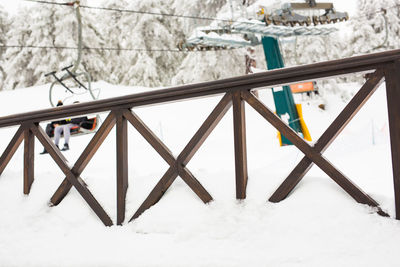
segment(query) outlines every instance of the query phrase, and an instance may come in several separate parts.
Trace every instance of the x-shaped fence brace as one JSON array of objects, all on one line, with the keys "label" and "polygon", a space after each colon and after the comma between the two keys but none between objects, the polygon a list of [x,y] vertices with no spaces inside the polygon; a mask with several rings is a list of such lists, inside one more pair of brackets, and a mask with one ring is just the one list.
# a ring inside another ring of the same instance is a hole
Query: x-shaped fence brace
[{"label": "x-shaped fence brace", "polygon": [[[128,120],[170,166],[164,176],[132,218],[136,218],[145,210],[157,202],[172,183],[179,175],[199,197],[205,203],[211,201],[212,197],[201,185],[189,170],[185,167],[198,149],[231,106],[230,94],[227,94],[221,101],[181,153],[176,160],[171,152],[153,132],[143,123],[138,116],[128,109],[114,111],[110,113],[71,169],[69,167],[66,159],[39,125],[33,124],[21,126],[0,159],[1,173],[25,137],[25,154],[32,160],[29,170],[29,174],[25,173],[24,193],[29,195],[30,187],[33,181],[34,134],[36,136],[66,176],[62,183],[52,197],[50,202],[54,205],[58,205],[70,190],[74,186],[92,209],[107,227],[113,224],[111,219],[91,193],[80,176],[115,124],[117,125],[117,223],[122,224],[125,218],[125,199],[127,187],[127,129],[126,124]],[[26,138],[28,134],[30,139]]]},{"label": "x-shaped fence brace", "polygon": [[[65,175],[65,178],[52,197],[50,202],[54,205],[58,205],[73,186],[106,226],[112,226],[113,222],[89,190],[87,186],[80,176],[96,152],[115,125],[117,138],[117,224],[122,224],[125,219],[125,201],[128,185],[128,152],[127,121],[136,129],[169,165],[168,169],[130,220],[134,220],[146,210],[159,201],[178,176],[191,188],[205,204],[214,199],[186,167],[189,162],[232,105],[233,109],[235,152],[236,195],[237,199],[246,199],[247,173],[246,136],[245,121],[245,101],[279,131],[291,141],[305,156],[271,197],[270,202],[278,202],[284,199],[295,187],[310,169],[314,163],[359,203],[366,204],[376,208],[378,213],[383,216],[389,216],[379,208],[379,204],[359,188],[349,179],[332,165],[322,154],[367,101],[376,90],[386,77],[388,98],[389,118],[391,126],[396,125],[400,127],[399,115],[393,115],[400,110],[392,107],[399,104],[390,98],[400,99],[400,94],[397,89],[399,79],[396,75],[396,67],[390,66],[384,69],[378,69],[370,76],[362,87],[313,146],[306,142],[271,110],[266,106],[249,90],[238,90],[226,93],[176,159],[167,147],[145,124],[137,115],[128,108],[112,110],[71,169],[66,159],[39,125],[33,122],[22,124],[19,128],[4,152],[0,159],[0,174],[2,173],[20,144],[25,140],[24,149],[24,193],[29,194],[34,177],[34,136],[38,139]],[[396,189],[396,216],[399,217],[400,197]],[[392,151],[398,148],[400,144],[392,141]],[[399,170],[398,162],[394,162],[394,172]],[[400,140],[391,130],[394,140]],[[395,176],[395,187],[400,185],[400,181],[397,181]],[[393,161],[400,160],[394,157]]]},{"label": "x-shaped fence brace", "polygon": [[379,204],[359,188],[349,179],[332,165],[329,161],[322,156],[322,154],[334,140],[362,106],[375,91],[379,86],[383,78],[383,72],[375,72],[374,74],[361,89],[336,119],[328,128],[313,147],[308,144],[272,112],[249,92],[244,92],[243,97],[254,109],[276,128],[280,131],[299,149],[305,154],[305,156],[284,182],[273,195],[270,199],[271,202],[278,202],[287,196],[304,176],[314,163],[359,203],[367,204],[378,209],[378,213],[384,216],[389,216],[379,208]]},{"label": "x-shaped fence brace", "polygon": [[[366,204],[376,208],[378,213],[383,216],[388,216],[388,214],[381,210],[378,203],[360,189],[349,179],[338,170],[327,160],[321,155],[367,101],[383,81],[384,76],[382,71],[376,71],[367,81],[364,85],[316,143],[313,148],[306,142],[295,132],[249,91],[237,91],[232,94],[232,98],[234,113],[235,155],[237,199],[242,199],[246,197],[247,172],[246,153],[244,107],[244,100],[262,116],[285,136],[298,148],[305,154],[304,158],[269,200],[273,202],[277,202],[285,198],[293,189],[314,163],[319,167],[351,196],[359,203]],[[173,176],[169,169],[133,217],[132,219],[136,218],[145,210],[149,208],[159,200],[172,183],[178,174],[176,171]],[[218,106],[225,105],[224,113],[220,113],[219,120],[214,120],[215,124],[213,128],[207,128],[210,132],[215,126],[226,112],[230,102],[222,101],[230,99],[227,93],[207,120],[217,117]],[[187,162],[178,160],[178,164],[187,164]],[[200,129],[207,126],[206,122]]]}]

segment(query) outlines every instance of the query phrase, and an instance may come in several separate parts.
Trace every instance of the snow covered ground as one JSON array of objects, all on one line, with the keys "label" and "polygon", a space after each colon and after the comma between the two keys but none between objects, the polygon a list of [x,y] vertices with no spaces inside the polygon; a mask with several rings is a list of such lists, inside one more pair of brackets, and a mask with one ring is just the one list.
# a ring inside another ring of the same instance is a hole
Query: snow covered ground
[{"label": "snow covered ground", "polygon": [[[235,193],[232,121],[231,111],[224,118],[187,166],[216,200],[205,206],[179,177],[161,201],[132,223],[126,223],[122,226],[105,227],[73,188],[58,207],[49,207],[47,203],[63,179],[62,173],[48,155],[39,156],[42,146],[36,141],[35,179],[30,196],[23,195],[23,150],[21,146],[0,178],[0,266],[382,266],[398,266],[397,245],[400,240],[400,222],[378,216],[369,207],[358,204],[318,168],[314,166],[287,200],[274,204],[266,201],[303,156],[294,146],[279,147],[275,130],[250,107],[246,105],[248,146],[249,181],[246,201],[236,201]],[[385,89],[383,85],[332,145],[324,155],[365,191],[378,201],[394,217],[394,206]],[[221,97],[212,97],[135,109],[135,111],[177,156]],[[130,218],[166,170],[168,166],[135,130],[129,127],[129,183],[126,219]],[[116,216],[115,130],[113,130],[82,175],[94,195],[114,220]],[[47,98],[47,86],[0,92],[0,116],[48,107]],[[315,141],[345,105],[337,95],[325,96],[326,112],[317,107],[322,100],[302,100],[305,120]],[[148,90],[144,88],[120,87],[98,82],[102,98]],[[73,164],[92,136],[72,137],[70,151],[63,153]],[[16,128],[0,129],[0,151],[4,151]],[[340,89],[353,93],[361,86],[356,84],[342,84]],[[261,99],[271,106],[272,102],[270,90],[260,92]]]}]

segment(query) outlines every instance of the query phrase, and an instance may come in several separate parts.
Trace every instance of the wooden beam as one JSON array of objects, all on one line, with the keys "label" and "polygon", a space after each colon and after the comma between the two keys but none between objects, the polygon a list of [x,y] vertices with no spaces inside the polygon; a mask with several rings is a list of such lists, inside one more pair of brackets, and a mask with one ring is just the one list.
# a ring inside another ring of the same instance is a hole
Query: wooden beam
[{"label": "wooden beam", "polygon": [[395,202],[396,214],[396,219],[400,221],[400,61],[397,61],[385,68],[386,87],[389,124],[391,145],[392,163],[393,174],[394,188]]},{"label": "wooden beam", "polygon": [[123,115],[145,139],[168,164],[171,165],[175,164],[176,159],[174,157],[169,149],[152,131],[135,113],[129,110],[124,110]]},{"label": "wooden beam", "polygon": [[178,162],[177,163],[177,168],[178,174],[184,181],[196,194],[205,204],[208,203],[213,200],[212,196],[209,193],[188,169]]},{"label": "wooden beam", "polygon": [[[106,138],[114,126],[116,122],[116,118],[114,112],[110,112],[110,113],[102,124],[99,129],[91,140],[74,165],[71,171],[75,174],[76,178],[80,176],[103,142]],[[72,187],[72,185],[66,177],[65,177],[63,181],[51,198],[50,203],[55,206],[59,204],[64,198]]]},{"label": "wooden beam", "polygon": [[126,197],[128,186],[128,147],[127,126],[127,122],[126,118],[122,115],[122,111],[117,111],[116,134],[116,147],[117,163],[116,161],[117,169],[117,224],[121,226],[125,219]]},{"label": "wooden beam", "polygon": [[185,147],[178,157],[178,161],[182,163],[185,167],[191,159],[211,133],[219,123],[228,111],[232,105],[232,97],[230,93],[224,94],[224,96],[211,113],[207,118],[202,125],[189,142]]},{"label": "wooden beam", "polygon": [[246,136],[245,115],[245,104],[241,97],[241,93],[242,92],[238,91],[232,94],[233,110],[234,139],[235,155],[235,165],[236,187],[236,199],[246,199],[246,190],[248,177],[247,166]]},{"label": "wooden beam", "polygon": [[175,179],[177,178],[178,174],[176,170],[175,166],[171,166],[152,190],[149,195],[141,205],[137,211],[135,213],[130,220],[130,222],[137,218],[145,211],[157,203],[162,197],[168,189],[172,184]]},{"label": "wooden beam", "polygon": [[[212,197],[194,176],[185,167],[216,126],[227,112],[232,104],[232,97],[229,93],[224,96],[189,142],[178,156],[177,160],[172,161],[171,159],[172,155],[168,155],[169,151],[162,143],[155,146],[162,151],[159,155],[164,155],[166,162],[171,161],[170,167],[161,179],[153,189],[150,194],[142,204],[130,220],[131,221],[140,216],[144,211],[148,209],[159,201],[177,177],[179,175],[199,197],[203,202],[207,203],[212,200]],[[158,142],[153,133],[150,132],[146,133],[147,139]],[[137,120],[133,120],[132,117],[127,114],[127,119],[135,126],[138,122]],[[147,131],[145,126],[141,126],[140,129]]]},{"label": "wooden beam", "polygon": [[112,226],[113,222],[95,198],[91,193],[83,181],[72,172],[69,167],[66,159],[44,131],[41,127],[32,124],[31,128],[30,128],[35,135],[49,153],[55,162],[63,172],[66,176],[69,182],[76,188],[79,193],[91,208],[104,224],[106,226]]},{"label": "wooden beam", "polygon": [[287,68],[280,69],[214,81],[168,88],[107,99],[93,101],[60,107],[13,115],[4,117],[0,117],[0,128],[33,121],[44,121],[74,116],[80,115],[97,113],[116,109],[137,107],[146,105],[164,103],[178,100],[194,98],[204,96],[218,95],[239,90],[249,90],[262,87],[275,87],[282,85],[307,81],[313,81],[321,78],[325,79],[331,77],[342,76],[346,74],[366,71],[371,72],[378,68],[394,61],[400,59],[400,50],[393,50],[380,53],[371,54],[349,58]]},{"label": "wooden beam", "polygon": [[359,188],[349,179],[339,171],[327,160],[319,153],[315,151],[315,149],[311,147],[295,132],[267,107],[249,92],[243,92],[243,98],[258,112],[279,131],[281,132],[299,149],[322,170],[344,190],[358,202],[362,204],[366,204],[378,208],[379,214],[387,216],[379,207],[379,204]]},{"label": "wooden beam", "polygon": [[128,120],[148,142],[159,154],[170,166],[176,166],[174,167],[178,172],[178,174],[185,182],[199,197],[205,204],[212,200],[211,196],[206,190],[190,172],[190,171],[175,159],[171,152],[168,148],[144,123],[135,113],[127,110],[125,110],[124,115]]},{"label": "wooden beam", "polygon": [[25,126],[20,126],[17,131],[8,145],[0,158],[0,175],[1,175],[11,159],[20,145],[24,139],[24,134]]},{"label": "wooden beam", "polygon": [[[343,110],[322,135],[314,146],[315,151],[319,153],[323,153],[342,131],[369,99],[382,83],[384,79],[382,70],[378,70],[371,76],[346,106]],[[289,194],[301,180],[314,164],[306,155],[303,158],[284,181],[270,198],[269,201],[276,203],[286,198]]]},{"label": "wooden beam", "polygon": [[23,191],[25,195],[29,195],[31,187],[34,180],[34,152],[35,138],[33,132],[28,128],[26,128],[24,132],[24,141],[25,139],[24,146],[24,180]]}]

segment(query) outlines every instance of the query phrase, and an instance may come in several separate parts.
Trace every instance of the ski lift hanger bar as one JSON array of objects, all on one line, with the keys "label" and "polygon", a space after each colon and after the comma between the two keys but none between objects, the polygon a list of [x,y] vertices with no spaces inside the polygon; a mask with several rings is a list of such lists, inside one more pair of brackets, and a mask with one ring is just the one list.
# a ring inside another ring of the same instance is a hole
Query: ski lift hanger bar
[{"label": "ski lift hanger bar", "polygon": [[[263,24],[254,23],[252,26],[247,23],[239,23],[241,22],[232,24],[229,30],[225,29],[223,33],[242,34],[258,34],[264,36],[279,38],[280,37],[284,38],[296,36],[307,36],[328,35],[338,30],[332,27],[319,26],[315,27],[288,27],[271,25],[267,27]],[[209,34],[203,34],[205,35],[194,36],[190,37],[183,46],[187,48],[195,46],[219,47],[236,48],[259,45],[245,40],[241,40],[222,38],[221,36]],[[212,29],[204,29],[205,32],[218,32],[218,30]]]},{"label": "ski lift hanger bar", "polygon": [[328,35],[339,30],[333,27],[318,26],[316,27],[293,27],[279,26],[271,25],[265,28],[265,24],[258,23],[254,23],[252,26],[247,23],[237,22],[232,25],[232,33],[248,33],[259,34],[264,36],[279,37],[304,36],[315,35]]}]

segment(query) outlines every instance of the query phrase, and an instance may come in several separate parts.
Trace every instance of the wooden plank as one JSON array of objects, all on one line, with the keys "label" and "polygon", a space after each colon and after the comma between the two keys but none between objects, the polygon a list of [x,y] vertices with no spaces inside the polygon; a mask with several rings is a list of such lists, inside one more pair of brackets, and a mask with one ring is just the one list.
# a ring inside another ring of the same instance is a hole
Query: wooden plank
[{"label": "wooden plank", "polygon": [[174,165],[176,160],[169,149],[154,133],[135,113],[129,110],[125,110],[123,114],[124,116],[134,127],[145,139],[159,154],[169,165]]},{"label": "wooden plank", "polygon": [[[371,76],[346,106],[343,110],[322,135],[314,146],[315,151],[319,153],[323,153],[342,131],[369,99],[377,89],[383,83],[383,71],[378,70]],[[269,201],[276,203],[286,198],[288,195],[302,179],[312,166],[313,162],[305,156],[298,164],[270,198]]]},{"label": "wooden plank", "polygon": [[183,150],[178,157],[178,161],[182,163],[185,167],[191,159],[201,146],[218,124],[230,108],[232,105],[232,97],[230,93],[227,93],[221,100],[214,109],[201,126]]},{"label": "wooden plank", "polygon": [[33,182],[34,182],[34,150],[35,140],[33,132],[28,128],[24,130],[24,141],[25,139],[24,146],[24,180],[23,191],[25,195],[29,195],[31,187]]},{"label": "wooden plank", "polygon": [[[102,124],[99,129],[89,143],[76,162],[71,170],[77,178],[80,176],[87,165],[93,157],[114,126],[116,122],[116,118],[114,112],[110,112],[110,113]],[[51,198],[50,203],[53,205],[58,205],[62,201],[69,191],[71,189],[72,185],[65,176],[63,181]]]},{"label": "wooden plank", "polygon": [[395,199],[396,217],[397,220],[400,220],[400,103],[400,62],[396,60],[396,62],[388,66],[385,70],[386,84],[387,102],[389,122],[390,136],[391,145],[392,165],[393,172],[394,190]]},{"label": "wooden plank", "polygon": [[177,164],[177,168],[179,176],[183,179],[188,186],[194,191],[205,204],[208,203],[213,200],[213,198],[189,170],[185,167],[178,163]]},{"label": "wooden plank", "polygon": [[204,203],[208,203],[213,200],[211,195],[207,192],[194,176],[191,174],[189,170],[184,167],[180,167],[181,170],[179,172],[177,169],[178,164],[176,164],[170,166],[170,167],[153,189],[145,200],[129,221],[130,222],[137,218],[145,211],[157,203],[163,196],[178,176],[179,175],[199,197]]},{"label": "wooden plank", "polygon": [[117,119],[116,132],[116,147],[117,163],[116,161],[117,169],[117,224],[121,226],[125,219],[126,197],[128,186],[128,148],[127,125],[127,119],[123,116],[121,111],[118,111]]},{"label": "wooden plank", "polygon": [[149,143],[160,155],[170,166],[174,165],[178,166],[176,168],[178,171],[179,175],[189,186],[201,198],[204,203],[208,203],[212,200],[211,196],[206,190],[190,172],[187,168],[178,163],[172,154],[172,153],[158,137],[152,132],[136,114],[129,111],[125,111],[124,115],[138,131]]},{"label": "wooden plank", "polygon": [[74,165],[74,169],[76,172],[81,174],[91,160],[113,128],[116,122],[116,118],[115,113],[111,111],[89,143],[79,158]]},{"label": "wooden plank", "polygon": [[113,98],[88,102],[72,105],[8,116],[0,118],[0,127],[12,126],[31,121],[44,121],[67,117],[101,112],[123,108],[129,108],[152,104],[161,103],[204,96],[210,96],[238,90],[248,90],[267,86],[276,87],[281,84],[299,83],[305,81],[312,81],[316,79],[340,76],[350,73],[375,70],[377,68],[400,58],[400,50],[393,50],[384,52],[343,59],[281,69],[209,82],[181,86]]},{"label": "wooden plank", "polygon": [[130,220],[130,222],[137,218],[145,211],[157,203],[162,197],[178,176],[178,173],[175,167],[176,166],[171,166],[152,190],[149,195],[141,205],[137,211],[135,213]]},{"label": "wooden plank", "polygon": [[377,207],[379,212],[386,215],[383,211],[381,211],[377,202],[370,197],[339,171],[327,160],[319,153],[317,152],[311,147],[298,135],[267,107],[249,92],[243,93],[243,98],[258,112],[279,131],[284,135],[298,148],[311,160],[343,189],[359,203],[369,205],[373,207]]},{"label": "wooden plank", "polygon": [[270,202],[276,203],[281,201],[287,197],[294,189],[297,185],[304,177],[306,173],[310,170],[313,165],[313,161],[311,160],[306,156],[303,157],[303,158],[292,171],[284,181],[276,190],[273,194],[269,199]]},{"label": "wooden plank", "polygon": [[20,145],[24,139],[24,132],[25,126],[20,126],[17,131],[8,145],[0,158],[0,175],[1,175],[11,159]]},{"label": "wooden plank", "polygon": [[[223,117],[227,112],[232,104],[231,94],[226,94],[217,105],[179,155],[177,160],[171,161],[170,167],[161,179],[153,189],[150,194],[142,204],[130,220],[131,221],[137,218],[146,210],[158,202],[171,185],[180,172],[182,178],[185,182],[199,197],[202,201],[206,203],[212,200],[212,197],[194,176],[184,167],[190,160]],[[145,133],[145,136],[155,142],[160,142],[161,144],[156,145],[159,150],[163,150],[165,146],[156,138],[150,136],[155,134]],[[127,114],[127,119],[132,123],[137,124],[137,121],[131,119],[133,118]],[[165,150],[162,154],[167,155],[166,158],[171,157],[168,153],[169,150]],[[147,127],[141,126],[142,131],[146,131]]]},{"label": "wooden plank", "polygon": [[246,199],[246,190],[248,177],[247,168],[247,161],[246,138],[245,113],[245,107],[243,99],[242,101],[240,90],[232,94],[233,110],[234,138],[235,156],[235,165],[236,187],[236,199]]},{"label": "wooden plank", "polygon": [[84,183],[82,179],[76,177],[69,168],[68,164],[66,159],[40,126],[32,125],[30,128],[35,135],[42,144],[59,167],[64,173],[69,181],[77,190],[86,202],[100,219],[106,226],[112,226],[113,222],[95,198],[91,193]]},{"label": "wooden plank", "polygon": [[180,176],[184,181],[198,196],[205,204],[212,200],[211,196],[201,184],[189,171],[185,166],[188,164],[191,159],[208,137],[222,119],[232,105],[232,98],[230,92],[223,97],[203,123],[198,130],[178,156],[176,163],[176,171],[181,174]]}]

